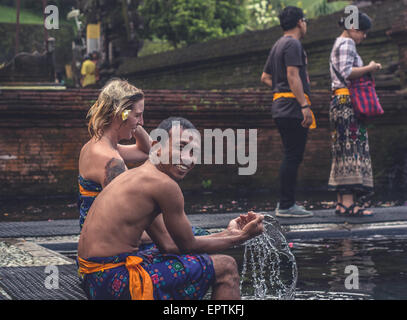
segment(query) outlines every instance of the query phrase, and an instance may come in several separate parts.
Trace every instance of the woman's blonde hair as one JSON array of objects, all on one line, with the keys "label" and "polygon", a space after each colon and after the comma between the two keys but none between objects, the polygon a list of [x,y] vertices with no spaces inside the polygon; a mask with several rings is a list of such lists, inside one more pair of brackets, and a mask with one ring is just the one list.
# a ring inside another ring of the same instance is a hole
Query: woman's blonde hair
[{"label": "woman's blonde hair", "polygon": [[112,124],[114,118],[125,110],[131,108],[133,104],[144,99],[144,95],[143,91],[130,84],[128,81],[120,79],[111,79],[102,89],[97,100],[89,110],[87,116],[89,119],[88,130],[91,137],[101,138],[106,127]]}]

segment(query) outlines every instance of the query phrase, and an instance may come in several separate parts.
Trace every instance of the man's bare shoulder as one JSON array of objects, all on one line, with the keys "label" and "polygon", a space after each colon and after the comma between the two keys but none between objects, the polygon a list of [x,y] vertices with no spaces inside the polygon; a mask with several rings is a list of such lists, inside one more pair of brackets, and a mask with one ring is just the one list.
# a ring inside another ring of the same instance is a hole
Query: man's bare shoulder
[{"label": "man's bare shoulder", "polygon": [[163,175],[167,177],[166,178],[161,180],[158,190],[160,192],[164,192],[174,194],[174,193],[178,193],[182,194],[181,188],[180,187],[178,183],[166,175],[164,173]]},{"label": "man's bare shoulder", "polygon": [[143,165],[143,166],[130,170],[135,178],[139,180],[143,183],[143,187],[149,189],[150,193],[157,199],[164,197],[183,197],[181,189],[177,182],[175,181],[166,174],[156,169]]}]

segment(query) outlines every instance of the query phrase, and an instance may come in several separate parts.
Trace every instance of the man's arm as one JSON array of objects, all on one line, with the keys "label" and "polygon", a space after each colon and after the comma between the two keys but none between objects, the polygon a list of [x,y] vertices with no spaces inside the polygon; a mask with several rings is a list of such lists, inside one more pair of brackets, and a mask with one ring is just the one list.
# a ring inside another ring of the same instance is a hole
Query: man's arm
[{"label": "man's arm", "polygon": [[[302,108],[308,105],[308,102],[305,95],[302,82],[299,73],[299,68],[295,66],[287,66],[287,78],[291,91],[295,96],[298,102]],[[309,108],[301,109],[304,117],[304,121],[302,122],[302,126],[306,128],[310,127],[313,121],[311,112]]]},{"label": "man's arm", "polygon": [[290,88],[291,92],[293,92],[298,102],[301,106],[302,107],[308,105],[308,103],[305,97],[305,95],[302,82],[299,73],[299,68],[295,66],[287,66],[287,78]]},{"label": "man's arm", "polygon": [[[180,254],[180,251],[168,232],[165,225],[162,214],[159,214],[150,226],[146,231],[148,235],[151,239],[157,246],[161,252],[166,253]],[[252,220],[255,218],[251,212],[247,215],[241,215],[235,219],[230,222],[227,228],[219,232],[203,236],[198,236],[198,238],[215,238],[228,236],[239,233],[238,229],[242,226],[243,221]]]},{"label": "man's arm", "polygon": [[143,162],[148,159],[152,141],[149,135],[144,128],[139,125],[135,130],[133,135],[136,140],[136,144],[132,145],[118,145],[118,150],[122,158],[127,162]]},{"label": "man's arm", "polygon": [[163,219],[166,229],[181,253],[214,253],[225,250],[231,247],[242,243],[249,239],[258,235],[263,231],[262,216],[258,216],[243,227],[243,228],[230,233],[226,231],[222,235],[212,236],[194,237],[190,223],[184,211],[184,201],[182,193],[177,183],[173,181],[166,182],[156,190],[157,197],[156,199],[163,213]]},{"label": "man's arm", "polygon": [[151,239],[156,245],[162,253],[166,253],[181,254],[177,246],[169,234],[165,226],[162,214],[159,214],[155,219],[152,224],[148,227],[146,231],[148,235]]},{"label": "man's arm", "polygon": [[261,78],[261,82],[268,86],[268,87],[272,88],[272,75],[269,74],[265,72],[263,72]]}]

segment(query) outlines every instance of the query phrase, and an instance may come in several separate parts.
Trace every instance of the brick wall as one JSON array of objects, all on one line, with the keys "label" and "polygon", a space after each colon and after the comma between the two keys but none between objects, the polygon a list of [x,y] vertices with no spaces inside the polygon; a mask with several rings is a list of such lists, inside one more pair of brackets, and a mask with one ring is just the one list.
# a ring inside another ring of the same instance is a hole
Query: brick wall
[{"label": "brick wall", "polygon": [[[0,198],[15,195],[43,195],[71,194],[76,192],[77,164],[79,153],[82,146],[88,139],[86,114],[92,102],[96,100],[98,92],[93,90],[72,90],[58,92],[32,91],[1,91],[0,99]],[[192,91],[146,90],[145,126],[148,131],[156,127],[160,121],[169,116],[179,115],[187,118],[193,122],[199,130],[220,128],[245,129],[258,129],[258,170],[254,176],[238,176],[238,166],[230,165],[203,165],[196,167],[182,184],[183,188],[187,190],[202,189],[202,181],[211,180],[213,189],[223,189],[275,187],[278,181],[278,171],[282,155],[282,149],[279,135],[272,120],[269,109],[271,103],[270,94],[263,90]],[[405,129],[407,121],[407,96],[388,92],[379,92],[386,112],[385,116],[371,124],[369,129],[371,150],[373,161],[376,183],[385,186],[401,154],[407,151],[407,133]],[[299,182],[301,187],[309,187],[322,188],[326,186],[330,168],[330,139],[328,115],[329,95],[327,91],[315,92],[312,99],[319,126],[317,130],[311,131],[303,165],[300,170]]]}]

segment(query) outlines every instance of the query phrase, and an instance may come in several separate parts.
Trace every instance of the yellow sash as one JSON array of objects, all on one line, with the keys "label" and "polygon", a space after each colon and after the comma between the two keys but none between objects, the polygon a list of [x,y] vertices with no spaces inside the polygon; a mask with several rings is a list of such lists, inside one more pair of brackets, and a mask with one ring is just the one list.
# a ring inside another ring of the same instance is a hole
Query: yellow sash
[{"label": "yellow sash", "polygon": [[[296,98],[295,95],[291,92],[282,92],[278,93],[274,93],[273,100],[274,101],[280,98]],[[317,128],[316,121],[314,114],[311,109],[310,109],[313,121],[309,129],[312,129],[310,130]],[[306,99],[309,105],[311,106],[311,102],[309,97],[306,93],[305,95]]]},{"label": "yellow sash", "polygon": [[[153,285],[150,277],[147,271],[146,271],[139,265],[143,261],[140,257],[134,256],[128,256],[125,262],[117,263],[101,264],[87,261],[79,257],[78,256],[79,268],[79,273],[85,274],[89,274],[114,268],[125,265],[129,273],[129,287],[132,300],[154,300],[153,293]],[[140,276],[142,280],[142,284],[140,280]]]}]

